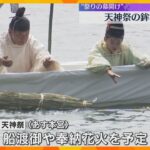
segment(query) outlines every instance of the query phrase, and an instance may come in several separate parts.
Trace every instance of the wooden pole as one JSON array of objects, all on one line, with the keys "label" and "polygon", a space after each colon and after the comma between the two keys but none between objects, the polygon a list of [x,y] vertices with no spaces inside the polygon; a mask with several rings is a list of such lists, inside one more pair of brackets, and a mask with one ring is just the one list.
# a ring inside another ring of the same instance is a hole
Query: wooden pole
[{"label": "wooden pole", "polygon": [[48,39],[48,50],[51,54],[52,50],[51,51],[52,43],[52,30],[53,18],[54,4],[50,4],[50,8],[49,21],[49,26]]}]

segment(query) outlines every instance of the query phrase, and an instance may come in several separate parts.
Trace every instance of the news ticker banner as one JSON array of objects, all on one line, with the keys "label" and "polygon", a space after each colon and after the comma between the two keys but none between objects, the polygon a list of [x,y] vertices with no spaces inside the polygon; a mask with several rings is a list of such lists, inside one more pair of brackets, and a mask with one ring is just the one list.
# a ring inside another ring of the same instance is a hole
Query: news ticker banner
[{"label": "news ticker banner", "polygon": [[150,0],[135,0],[137,1],[133,0],[0,0],[0,3],[146,3],[144,4],[150,3]]},{"label": "news ticker banner", "polygon": [[150,23],[150,4],[111,4],[106,4],[101,3],[97,4],[79,4],[79,22],[85,24],[103,24],[109,22],[107,21],[112,21],[117,22],[115,21],[122,22],[128,24]]},{"label": "news ticker banner", "polygon": [[150,148],[150,147],[94,147],[88,146],[90,147],[0,147],[0,150],[149,150]]},{"label": "news ticker banner", "polygon": [[[115,150],[125,149],[130,150],[136,150],[144,148],[149,148],[150,142],[149,134],[146,132],[138,131],[140,132],[129,132],[118,133],[114,131],[110,133],[106,133],[101,131],[99,132],[86,131],[82,132],[76,131],[75,132],[68,130],[70,127],[70,123],[66,120],[27,120],[29,121],[21,120],[12,120],[6,119],[8,120],[0,120],[0,141],[1,145],[0,150],[5,149],[8,147],[12,149],[14,148],[26,150],[26,146],[30,147],[30,148],[34,149],[33,145],[34,146],[39,146],[39,149],[45,149],[43,150],[54,148],[54,147],[51,146],[58,146],[54,149],[62,150],[69,149],[73,149],[75,145],[76,146],[78,146],[74,148],[81,150],[88,149],[89,146],[90,148],[89,150],[93,149],[97,150],[97,148],[101,150],[109,150],[115,147]],[[67,146],[72,146],[70,147],[65,147]],[[43,146],[47,146],[48,147],[43,147]],[[127,146],[128,147],[123,147],[123,146]],[[137,147],[132,147],[135,146]]]}]

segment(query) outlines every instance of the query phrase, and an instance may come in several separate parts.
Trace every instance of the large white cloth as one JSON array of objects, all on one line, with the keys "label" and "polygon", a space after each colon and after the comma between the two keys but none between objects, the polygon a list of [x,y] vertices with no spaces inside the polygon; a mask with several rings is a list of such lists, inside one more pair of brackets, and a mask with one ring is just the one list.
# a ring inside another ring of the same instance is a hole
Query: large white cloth
[{"label": "large white cloth", "polygon": [[1,73],[10,72],[22,72],[39,71],[43,70],[42,71],[46,70],[43,64],[44,59],[51,56],[49,53],[42,44],[37,41],[32,35],[29,35],[29,37],[27,41],[24,45],[17,45],[13,43],[10,37],[9,33],[5,33],[1,35],[0,40],[0,57],[8,56],[8,60],[9,59],[13,61],[13,65],[10,67],[6,67],[2,66],[0,67],[0,71]]}]

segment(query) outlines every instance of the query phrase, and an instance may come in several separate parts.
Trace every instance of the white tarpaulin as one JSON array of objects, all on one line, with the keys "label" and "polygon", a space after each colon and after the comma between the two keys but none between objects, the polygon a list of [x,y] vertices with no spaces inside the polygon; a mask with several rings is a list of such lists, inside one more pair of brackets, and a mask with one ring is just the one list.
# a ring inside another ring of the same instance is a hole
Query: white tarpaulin
[{"label": "white tarpaulin", "polygon": [[150,104],[150,84],[149,80],[150,76],[150,70],[142,70],[134,66],[120,66],[116,67],[113,67],[113,71],[121,75],[121,77],[116,85],[109,76],[105,74],[95,73],[91,73],[90,71],[84,70],[57,72],[33,73],[21,73],[0,74],[0,91],[28,92],[32,92],[45,93],[49,92],[67,95],[74,96],[78,98],[87,99],[96,103],[96,106],[107,106],[124,105],[126,104],[131,105],[146,104],[146,105]]}]

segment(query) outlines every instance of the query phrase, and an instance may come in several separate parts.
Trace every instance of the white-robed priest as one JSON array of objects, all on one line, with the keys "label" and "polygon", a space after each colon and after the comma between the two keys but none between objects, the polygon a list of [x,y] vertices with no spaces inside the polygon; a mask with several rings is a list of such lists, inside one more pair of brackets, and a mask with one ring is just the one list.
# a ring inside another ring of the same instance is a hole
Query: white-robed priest
[{"label": "white-robed priest", "polygon": [[8,33],[4,34],[0,37],[0,71],[1,73],[12,72],[32,72],[51,71],[58,71],[62,70],[62,68],[59,63],[59,62],[55,60],[45,48],[44,45],[39,42],[31,35],[30,34],[30,22],[24,15],[25,9],[23,6],[21,9],[20,7],[16,13],[15,17],[13,17],[9,25],[9,28]]}]

